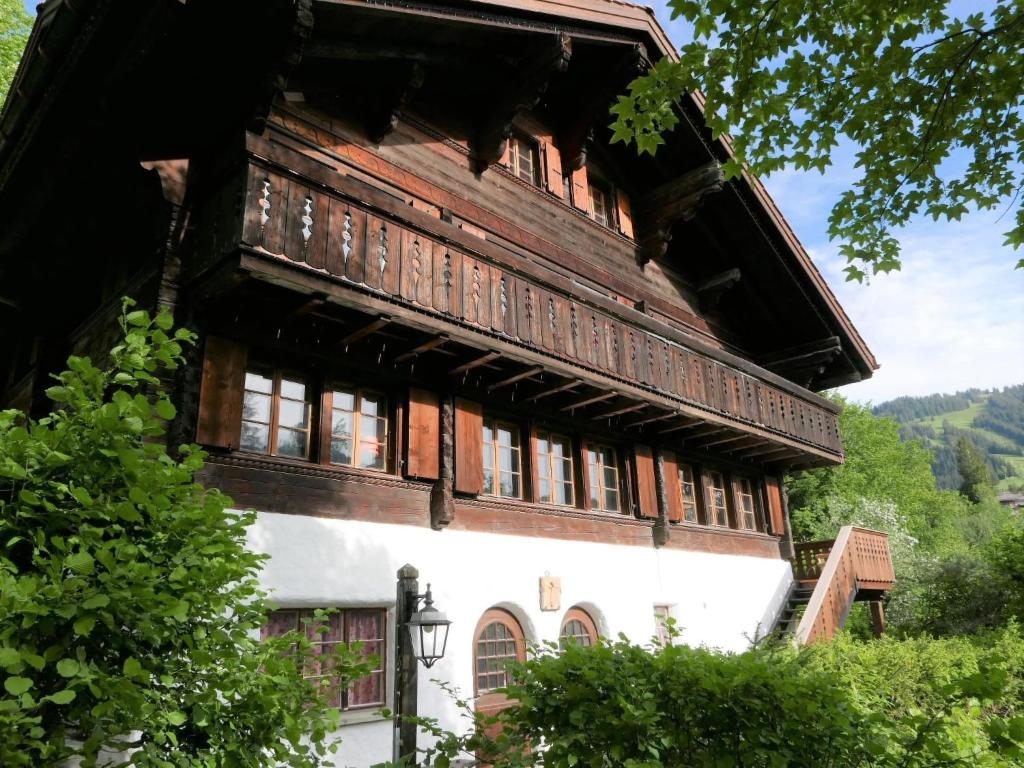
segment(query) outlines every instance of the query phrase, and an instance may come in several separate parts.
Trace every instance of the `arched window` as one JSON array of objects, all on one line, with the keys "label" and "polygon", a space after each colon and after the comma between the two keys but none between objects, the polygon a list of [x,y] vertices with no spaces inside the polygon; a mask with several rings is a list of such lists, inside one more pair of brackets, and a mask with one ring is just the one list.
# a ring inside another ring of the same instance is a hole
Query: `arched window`
[{"label": "arched window", "polygon": [[474,651],[475,678],[475,689],[478,696],[505,687],[508,682],[506,667],[510,661],[525,661],[525,640],[523,631],[518,621],[507,611],[495,608],[487,611],[478,623]]},{"label": "arched window", "polygon": [[596,625],[591,616],[584,610],[574,606],[567,611],[563,620],[560,635],[560,645],[565,645],[572,642],[585,646],[591,646],[596,643],[598,636]]}]

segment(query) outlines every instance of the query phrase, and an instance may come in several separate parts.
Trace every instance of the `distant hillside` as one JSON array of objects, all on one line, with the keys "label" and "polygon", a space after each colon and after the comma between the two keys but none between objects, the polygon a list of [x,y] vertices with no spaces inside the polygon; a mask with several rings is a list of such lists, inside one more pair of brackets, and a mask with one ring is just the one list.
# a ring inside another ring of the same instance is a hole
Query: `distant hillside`
[{"label": "distant hillside", "polygon": [[901,397],[874,407],[874,414],[893,418],[901,425],[900,432],[904,440],[918,439],[934,452],[933,470],[940,488],[948,489],[960,487],[960,478],[957,472],[954,449],[959,436],[967,436],[986,457],[1001,490],[1024,487],[1024,384],[997,390],[972,389],[952,394],[936,394],[919,397]]}]

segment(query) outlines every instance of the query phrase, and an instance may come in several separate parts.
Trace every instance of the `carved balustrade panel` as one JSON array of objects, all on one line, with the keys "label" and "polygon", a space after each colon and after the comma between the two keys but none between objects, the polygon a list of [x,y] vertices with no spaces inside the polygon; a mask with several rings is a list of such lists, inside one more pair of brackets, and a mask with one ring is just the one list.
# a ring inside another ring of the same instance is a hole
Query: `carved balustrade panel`
[{"label": "carved balustrade panel", "polygon": [[239,234],[242,244],[341,280],[358,288],[445,317],[479,330],[723,416],[789,437],[838,457],[842,456],[836,414],[754,377],[529,278],[368,209],[320,186],[249,164],[247,172],[240,234],[230,218],[238,215],[230,195],[222,195],[214,201],[219,225],[202,227],[215,233],[205,247],[225,252],[221,239]]}]

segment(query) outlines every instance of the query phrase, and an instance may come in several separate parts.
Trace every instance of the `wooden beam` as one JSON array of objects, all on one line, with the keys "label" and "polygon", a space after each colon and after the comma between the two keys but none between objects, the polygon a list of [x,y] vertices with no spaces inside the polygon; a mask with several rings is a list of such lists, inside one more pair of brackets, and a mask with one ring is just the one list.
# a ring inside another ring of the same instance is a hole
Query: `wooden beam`
[{"label": "wooden beam", "polygon": [[513,120],[521,113],[533,109],[539,102],[552,76],[566,71],[572,54],[571,38],[566,33],[557,33],[539,47],[525,51],[519,66],[512,68],[492,90],[495,95],[495,100],[490,107],[478,102],[474,105],[481,114],[471,145],[476,174],[483,173],[490,165],[500,161],[512,132]]},{"label": "wooden beam", "polygon": [[700,428],[685,436],[684,439],[688,441],[693,438],[716,434],[723,432],[729,431],[728,428],[716,425],[708,425],[710,426]]},{"label": "wooden beam", "polygon": [[725,184],[724,172],[716,159],[692,170],[656,188],[639,199],[637,206],[646,222],[640,239],[646,252],[645,261],[663,256],[666,251],[672,228],[677,222],[691,220],[708,195],[721,191]]},{"label": "wooden beam", "polygon": [[713,310],[717,305],[722,294],[734,287],[741,280],[741,271],[737,268],[731,268],[715,275],[705,280],[696,287],[701,310],[705,312]]},{"label": "wooden beam", "polygon": [[561,411],[569,411],[584,407],[588,405],[607,400],[617,396],[618,392],[609,391],[599,394],[590,396],[561,408]]},{"label": "wooden beam", "polygon": [[638,403],[630,405],[616,408],[612,410],[593,416],[592,419],[597,420],[616,416],[641,410],[649,406],[647,403]]},{"label": "wooden beam", "polygon": [[626,428],[630,428],[639,427],[647,424],[665,420],[672,418],[678,417],[679,414],[673,412],[669,412],[658,415],[649,417],[632,422],[623,426]]},{"label": "wooden beam", "polygon": [[446,334],[439,334],[417,346],[410,350],[395,357],[393,362],[397,364],[409,359],[414,358],[423,353],[441,346],[448,342],[451,338]]},{"label": "wooden beam", "polygon": [[698,420],[689,420],[681,424],[673,425],[664,429],[659,430],[659,434],[667,434],[695,428],[704,423]]},{"label": "wooden beam", "polygon": [[377,78],[373,90],[373,103],[368,105],[364,111],[366,123],[367,136],[373,143],[378,144],[396,128],[402,112],[413,92],[421,88],[424,80],[424,68],[419,62],[410,61],[399,65],[398,70]]},{"label": "wooden beam", "polygon": [[501,388],[531,377],[544,371],[543,366],[534,366],[518,373],[487,386],[486,389],[489,393]]},{"label": "wooden beam", "polygon": [[747,459],[760,456],[766,456],[791,450],[791,448],[784,446],[780,446],[772,444],[765,447],[754,450],[737,452],[738,458]]},{"label": "wooden beam", "polygon": [[381,315],[365,326],[354,331],[340,340],[336,346],[346,348],[364,338],[373,334],[391,322],[391,317],[386,315]]},{"label": "wooden beam", "polygon": [[313,296],[303,297],[302,301],[292,309],[286,313],[287,319],[296,319],[309,314],[324,306],[327,302],[327,298],[326,294],[314,294]]},{"label": "wooden beam", "polygon": [[524,402],[533,402],[559,393],[569,391],[585,383],[579,379],[575,379],[555,386],[534,394],[524,400]]},{"label": "wooden beam", "polygon": [[761,355],[757,359],[759,364],[765,367],[784,366],[795,364],[810,364],[831,360],[842,351],[841,340],[836,336],[830,336],[817,340],[781,349]]},{"label": "wooden beam", "polygon": [[491,361],[500,357],[502,353],[491,351],[464,363],[456,367],[450,371],[450,375],[455,375],[466,372],[483,365]]},{"label": "wooden beam", "polygon": [[[749,438],[750,437],[742,433],[734,435],[722,437],[716,437],[711,440],[701,442],[697,444],[691,446],[702,449],[706,449],[715,446],[724,445]],[[691,447],[689,443],[687,447]]]},{"label": "wooden beam", "polygon": [[744,436],[743,440],[737,444],[731,444],[722,452],[729,453],[734,453],[738,451],[754,448],[766,445],[764,438],[757,436]]}]

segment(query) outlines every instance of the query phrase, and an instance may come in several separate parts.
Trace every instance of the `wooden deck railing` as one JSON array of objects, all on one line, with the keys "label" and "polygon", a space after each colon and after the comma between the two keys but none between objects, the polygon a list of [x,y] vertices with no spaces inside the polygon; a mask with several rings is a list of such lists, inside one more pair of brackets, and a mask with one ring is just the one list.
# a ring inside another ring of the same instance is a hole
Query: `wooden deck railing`
[{"label": "wooden deck railing", "polygon": [[800,645],[831,638],[844,623],[852,604],[861,590],[884,591],[893,588],[895,576],[886,533],[845,525],[832,545],[827,557],[821,566],[821,545],[828,542],[815,542],[805,545],[802,555],[798,544],[798,554],[793,564],[797,580],[811,581],[817,568],[817,583],[796,632],[796,640]]}]

